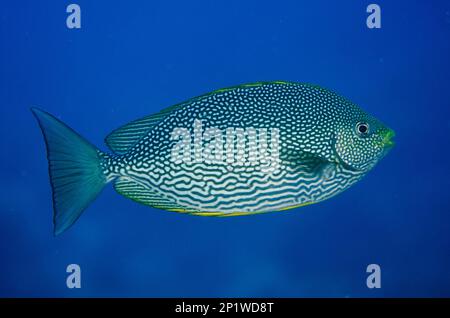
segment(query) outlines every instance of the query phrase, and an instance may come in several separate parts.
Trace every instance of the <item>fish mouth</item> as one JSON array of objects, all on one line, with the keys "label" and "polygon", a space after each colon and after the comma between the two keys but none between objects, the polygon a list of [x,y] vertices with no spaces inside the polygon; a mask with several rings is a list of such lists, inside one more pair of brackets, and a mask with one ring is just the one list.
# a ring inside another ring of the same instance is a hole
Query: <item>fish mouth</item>
[{"label": "fish mouth", "polygon": [[388,129],[384,134],[382,141],[383,146],[386,148],[392,148],[395,144],[394,140],[392,139],[395,137],[395,133],[392,129]]}]

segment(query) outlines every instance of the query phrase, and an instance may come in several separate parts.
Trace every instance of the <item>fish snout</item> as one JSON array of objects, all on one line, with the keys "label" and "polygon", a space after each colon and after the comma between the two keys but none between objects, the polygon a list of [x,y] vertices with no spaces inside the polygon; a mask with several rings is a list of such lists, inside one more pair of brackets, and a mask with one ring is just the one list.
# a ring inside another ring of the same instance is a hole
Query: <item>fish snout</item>
[{"label": "fish snout", "polygon": [[395,133],[392,129],[388,129],[384,134],[382,137],[382,142],[384,147],[387,148],[392,148],[395,144],[394,140],[392,139],[395,137]]}]

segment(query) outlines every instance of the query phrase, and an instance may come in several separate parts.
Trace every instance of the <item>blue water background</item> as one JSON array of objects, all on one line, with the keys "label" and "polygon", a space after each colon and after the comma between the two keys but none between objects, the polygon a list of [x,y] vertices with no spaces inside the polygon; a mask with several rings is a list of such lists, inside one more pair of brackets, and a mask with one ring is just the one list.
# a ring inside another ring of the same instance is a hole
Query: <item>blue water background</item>
[{"label": "blue water background", "polygon": [[[2,1],[0,9],[0,163],[2,178],[0,197],[0,296],[184,296],[394,297],[405,296],[450,296],[450,167],[450,1],[375,1],[382,7],[382,29],[372,31],[365,26],[367,1],[76,1],[82,9],[82,30],[69,30],[65,25],[67,1]],[[117,194],[109,185],[69,231],[55,238],[52,234],[52,205],[43,138],[29,107],[37,106],[57,116],[94,144],[106,151],[103,138],[112,130],[127,122],[212,90],[242,83],[281,80],[314,83],[331,89],[355,102],[397,131],[396,147],[366,178],[341,195],[322,203],[284,213],[220,219],[196,217],[162,211],[140,205]],[[382,272],[382,289],[366,288],[366,266],[371,263],[380,264]],[[82,272],[82,289],[66,288],[66,266],[72,263],[80,264]]]}]

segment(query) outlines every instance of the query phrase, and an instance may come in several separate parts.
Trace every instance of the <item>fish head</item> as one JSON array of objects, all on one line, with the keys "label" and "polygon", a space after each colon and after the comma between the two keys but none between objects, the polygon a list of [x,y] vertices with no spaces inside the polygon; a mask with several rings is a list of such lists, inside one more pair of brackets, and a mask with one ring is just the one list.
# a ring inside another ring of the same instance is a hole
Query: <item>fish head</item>
[{"label": "fish head", "polygon": [[393,137],[396,135],[394,131],[375,118],[361,111],[359,111],[348,117],[344,124],[338,129],[334,146],[334,151],[340,162],[354,170],[366,172],[373,168],[392,148],[394,145]]}]

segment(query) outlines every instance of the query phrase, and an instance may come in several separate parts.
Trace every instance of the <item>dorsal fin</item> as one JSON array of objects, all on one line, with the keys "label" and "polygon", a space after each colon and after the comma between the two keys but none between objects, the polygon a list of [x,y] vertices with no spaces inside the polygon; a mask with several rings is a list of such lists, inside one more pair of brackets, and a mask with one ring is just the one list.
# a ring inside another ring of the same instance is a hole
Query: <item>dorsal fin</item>
[{"label": "dorsal fin", "polygon": [[158,123],[169,114],[173,111],[181,107],[185,103],[179,104],[166,108],[155,114],[151,115],[135,120],[120,127],[111,132],[105,139],[105,143],[107,144],[109,148],[117,154],[124,154],[133,146],[154,126]]},{"label": "dorsal fin", "polygon": [[158,113],[141,118],[133,121],[118,128],[113,131],[105,138],[105,142],[111,150],[112,150],[117,154],[124,154],[132,147],[154,126],[173,111],[193,101],[213,95],[233,90],[239,88],[255,87],[272,84],[296,84],[291,82],[277,81],[271,82],[258,82],[238,85],[216,90],[190,99],[182,103],[171,106],[162,110]]}]

